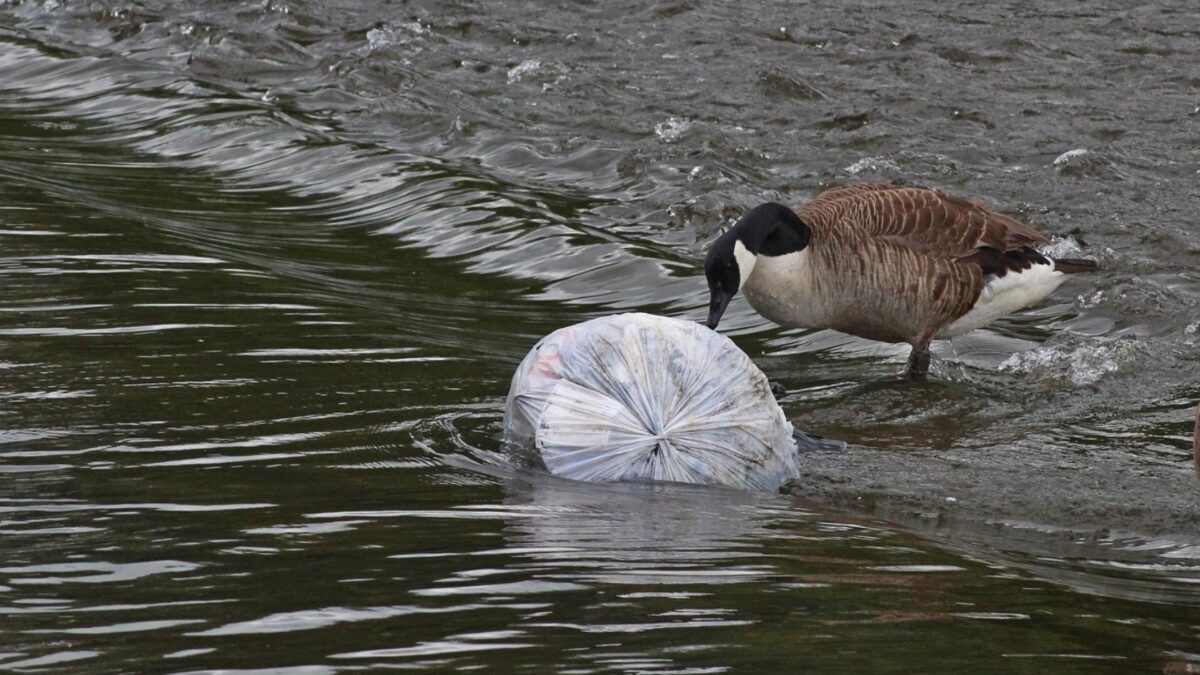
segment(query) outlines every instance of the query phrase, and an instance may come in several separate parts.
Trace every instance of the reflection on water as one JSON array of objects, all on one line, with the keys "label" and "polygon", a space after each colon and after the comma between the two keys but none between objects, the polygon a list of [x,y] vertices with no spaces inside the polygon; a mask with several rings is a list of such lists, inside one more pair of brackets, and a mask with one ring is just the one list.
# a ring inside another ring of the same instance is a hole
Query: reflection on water
[{"label": "reflection on water", "polygon": [[[680,486],[625,485],[596,486],[565,481],[513,481],[506,482],[506,503],[512,508],[529,509],[543,516],[519,522],[511,528],[509,540],[513,547],[526,547],[541,565],[570,567],[583,579],[605,584],[720,584],[762,580],[771,574],[772,568],[752,544],[770,536],[771,517],[792,519],[810,516],[799,509],[788,509],[788,503],[725,490],[695,490]],[[750,544],[742,556],[738,553],[744,542]]]},{"label": "reflection on water", "polygon": [[[1183,672],[1200,668],[1195,642],[1200,500],[1189,462],[1199,368],[1200,283],[1194,222],[1196,43],[1185,8],[1093,2],[1054,11],[967,3],[950,14],[841,3],[718,5],[681,1],[529,8],[521,3],[288,0],[242,3],[0,1],[0,551],[0,669],[31,672],[332,672],[386,667],[601,672],[942,671]],[[699,319],[707,299],[697,264],[707,240],[749,206],[768,198],[797,203],[828,183],[902,178],[967,194],[1018,216],[1101,259],[1105,273],[1070,283],[1046,305],[938,348],[931,383],[899,383],[905,350],[829,332],[779,331],[736,302],[723,326],[790,393],[783,405],[802,427],[850,441],[851,453],[808,456],[796,498],[669,486],[588,486],[512,471],[498,451],[499,420],[512,368],[537,338],[565,324],[627,308]]]}]

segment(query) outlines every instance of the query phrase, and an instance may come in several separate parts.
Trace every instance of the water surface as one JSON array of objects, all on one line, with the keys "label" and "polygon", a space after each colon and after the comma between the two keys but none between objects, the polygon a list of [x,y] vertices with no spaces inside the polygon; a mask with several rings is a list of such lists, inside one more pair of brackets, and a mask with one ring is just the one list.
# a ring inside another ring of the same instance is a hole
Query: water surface
[{"label": "water surface", "polygon": [[[387,667],[544,672],[1188,672],[1199,670],[1200,517],[1188,435],[1200,390],[1200,240],[1196,233],[1200,33],[1188,4],[1086,1],[1053,11],[1022,3],[971,3],[937,11],[913,4],[752,2],[395,3],[337,0],[75,2],[18,0],[0,4],[0,645],[0,668],[32,672],[333,672]],[[1062,247],[1099,258],[1105,272],[1072,280],[1041,307],[935,349],[935,378],[917,386],[899,380],[907,350],[829,332],[781,331],[736,301],[722,325],[789,394],[783,404],[800,426],[850,441],[848,454],[812,457],[793,495],[757,495],[669,486],[587,486],[507,470],[496,438],[510,372],[537,338],[567,323],[631,308],[700,319],[707,300],[699,262],[708,241],[747,208],[768,198],[797,204],[827,186],[857,180],[906,180],[968,195],[1033,223]]]}]

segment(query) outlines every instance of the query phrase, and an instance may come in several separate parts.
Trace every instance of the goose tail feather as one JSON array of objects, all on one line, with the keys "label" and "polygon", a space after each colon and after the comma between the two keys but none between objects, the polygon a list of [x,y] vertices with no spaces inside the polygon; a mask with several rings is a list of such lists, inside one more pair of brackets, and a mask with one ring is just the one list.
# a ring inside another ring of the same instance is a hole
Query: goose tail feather
[{"label": "goose tail feather", "polygon": [[1099,266],[1097,261],[1088,259],[1070,258],[1054,258],[1053,261],[1055,270],[1066,274],[1070,274],[1090,272],[1097,270]]}]

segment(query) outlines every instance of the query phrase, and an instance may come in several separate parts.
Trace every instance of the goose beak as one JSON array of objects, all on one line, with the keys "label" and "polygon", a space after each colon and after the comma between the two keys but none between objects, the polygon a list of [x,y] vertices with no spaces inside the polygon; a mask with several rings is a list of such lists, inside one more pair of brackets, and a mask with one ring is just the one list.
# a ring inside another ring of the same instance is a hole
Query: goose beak
[{"label": "goose beak", "polygon": [[709,315],[705,325],[711,329],[716,329],[723,314],[733,295],[732,293],[727,293],[719,288],[711,290]]}]

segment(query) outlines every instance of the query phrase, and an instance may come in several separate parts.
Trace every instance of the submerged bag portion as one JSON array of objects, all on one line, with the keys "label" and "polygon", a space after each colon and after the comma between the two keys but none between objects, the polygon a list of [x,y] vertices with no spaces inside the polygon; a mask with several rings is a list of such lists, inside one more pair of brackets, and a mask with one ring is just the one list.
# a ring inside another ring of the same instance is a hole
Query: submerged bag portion
[{"label": "submerged bag portion", "polygon": [[507,399],[504,426],[505,443],[529,462],[559,476],[586,481],[656,480],[719,485],[774,491],[799,473],[793,429],[772,395],[767,378],[731,340],[697,323],[638,313],[599,318],[555,331],[538,343],[517,368]]}]

